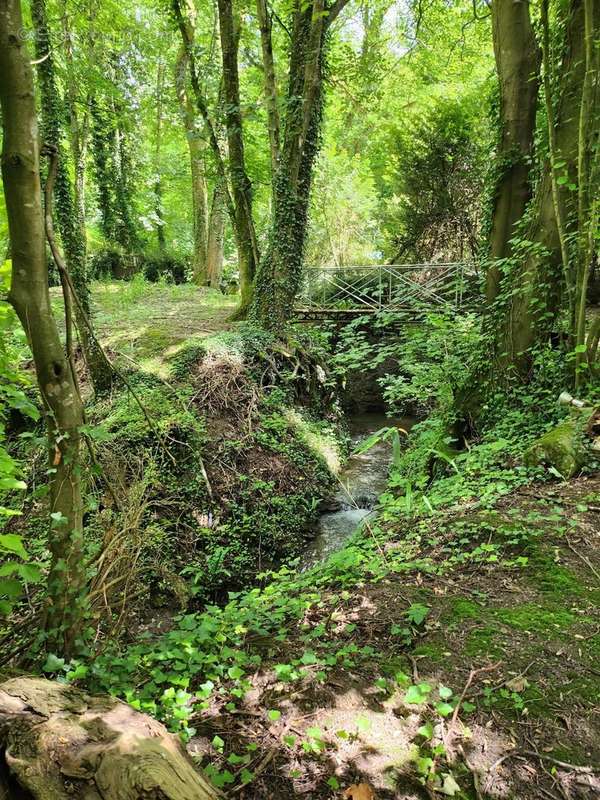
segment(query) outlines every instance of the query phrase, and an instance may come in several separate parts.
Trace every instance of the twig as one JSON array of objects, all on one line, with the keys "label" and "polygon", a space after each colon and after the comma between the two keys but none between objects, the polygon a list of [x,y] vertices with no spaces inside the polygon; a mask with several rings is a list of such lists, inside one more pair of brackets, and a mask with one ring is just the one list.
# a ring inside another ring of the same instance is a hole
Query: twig
[{"label": "twig", "polygon": [[458,702],[454,710],[449,727],[449,733],[451,732],[456,723],[460,709],[469,688],[478,675],[496,670],[500,666],[501,661],[495,662],[495,664],[473,670],[470,671],[467,681],[463,689]]},{"label": "twig", "polygon": [[517,756],[521,754],[547,761],[557,766],[579,773],[589,774],[600,773],[600,766],[597,767],[576,765],[556,759],[556,758],[531,750],[521,750],[520,752],[516,752],[510,755]]},{"label": "twig", "polygon": [[565,539],[569,548],[575,555],[579,557],[582,562],[586,565],[598,580],[600,580],[600,574],[595,568],[588,558],[579,552],[571,543],[569,539],[565,535]]}]

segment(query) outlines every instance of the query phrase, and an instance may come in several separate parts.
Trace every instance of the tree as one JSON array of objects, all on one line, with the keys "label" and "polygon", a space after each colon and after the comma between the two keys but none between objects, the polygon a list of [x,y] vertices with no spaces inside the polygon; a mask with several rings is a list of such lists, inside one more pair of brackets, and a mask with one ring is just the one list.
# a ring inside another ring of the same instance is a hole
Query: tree
[{"label": "tree", "polygon": [[208,268],[208,237],[209,233],[207,188],[204,163],[205,149],[197,123],[195,109],[189,94],[187,82],[188,60],[187,48],[182,44],[175,64],[175,86],[190,156],[193,226],[192,273],[194,284],[203,285],[207,282]]},{"label": "tree", "polygon": [[494,49],[499,88],[499,125],[500,129],[495,168],[497,174],[494,196],[489,247],[491,263],[487,273],[486,291],[488,303],[492,303],[498,295],[500,288],[501,272],[498,260],[506,258],[511,254],[511,239],[516,233],[516,225],[522,217],[531,198],[531,178],[539,81],[539,50],[531,22],[529,2],[515,2],[511,0],[493,0],[491,5]]},{"label": "tree", "polygon": [[[234,153],[229,155],[229,174],[219,139],[218,129],[209,113],[208,104],[199,80],[194,49],[194,39],[195,31],[193,10],[188,9],[189,3],[184,6],[180,0],[171,0],[171,9],[179,30],[186,53],[191,85],[198,110],[204,122],[217,173],[216,180],[219,190],[218,199],[222,194],[234,233],[238,252],[240,279],[240,305],[231,318],[238,319],[245,317],[252,294],[254,274],[258,252],[251,203],[251,187],[246,173],[239,106],[239,81],[237,69],[237,35],[233,27],[232,10],[228,9],[231,19],[224,20],[227,54],[223,54],[223,70],[227,62],[228,78],[223,77],[224,95],[238,102],[227,108],[225,113],[228,139],[230,148],[233,142]],[[239,119],[239,129],[234,129],[235,119]],[[219,247],[214,245],[210,250],[218,252]]]},{"label": "tree", "polygon": [[[511,255],[506,264],[507,285],[500,296],[500,319],[498,327],[498,353],[501,368],[511,367],[526,375],[530,361],[530,349],[537,343],[546,339],[554,322],[562,309],[562,299],[566,298],[568,324],[574,334],[577,326],[575,308],[581,308],[591,262],[588,244],[576,270],[571,242],[588,242],[594,228],[594,207],[587,169],[593,171],[593,157],[587,167],[582,167],[582,153],[591,153],[598,136],[600,121],[597,105],[582,126],[582,110],[588,106],[586,95],[592,65],[586,51],[589,40],[585,34],[587,23],[597,39],[599,20],[597,0],[592,0],[592,11],[585,10],[583,0],[571,0],[560,28],[564,32],[556,58],[556,96],[550,94],[551,80],[545,81],[546,113],[549,136],[549,154],[545,158],[534,196],[519,225],[519,247]],[[584,331],[579,329],[580,355],[585,353]],[[586,198],[582,206],[579,195],[582,185]],[[547,74],[549,61],[545,58]]]},{"label": "tree", "polygon": [[[46,10],[45,0],[33,0],[31,7],[35,31],[37,66],[40,85],[43,142],[58,151],[58,169],[56,183],[56,205],[58,224],[67,264],[80,305],[75,304],[75,313],[78,325],[78,329],[91,378],[97,391],[107,391],[112,386],[112,373],[100,351],[93,331],[89,329],[91,313],[89,288],[87,276],[85,228],[82,208],[83,200],[80,192],[76,203],[67,163],[67,153],[63,141],[63,113],[64,105],[59,93],[55,75],[55,67]],[[71,129],[73,146],[77,152],[77,162],[80,166],[82,144],[77,122],[74,100],[72,96],[68,105],[71,111]]]},{"label": "tree", "polygon": [[247,172],[244,151],[243,125],[240,106],[240,99],[238,65],[238,53],[240,29],[239,16],[234,17],[233,0],[218,0],[220,38],[222,58],[225,111],[225,125],[227,133],[230,180],[235,211],[235,227],[240,279],[240,304],[233,318],[242,319],[246,317],[252,300],[254,279],[259,261],[259,254],[252,210],[252,186]]},{"label": "tree", "polygon": [[338,0],[327,8],[322,0],[312,0],[296,7],[293,13],[288,80],[288,91],[283,122],[283,138],[273,187],[273,208],[268,245],[257,270],[252,315],[264,328],[280,331],[291,316],[294,300],[299,287],[307,232],[309,202],[314,162],[320,146],[323,98],[323,77],[328,39],[331,25],[346,4],[347,0]]},{"label": "tree", "polygon": [[73,368],[64,352],[50,304],[40,177],[39,149],[33,78],[28,54],[23,43],[20,0],[0,0],[0,99],[3,123],[2,173],[12,251],[12,281],[9,298],[22,324],[31,348],[47,427],[50,480],[50,509],[52,524],[49,543],[52,559],[48,583],[48,601],[45,626],[49,649],[71,656],[75,650],[84,622],[85,596],[85,562],[83,556],[83,515],[80,452],[80,429],[83,422],[83,411]]}]

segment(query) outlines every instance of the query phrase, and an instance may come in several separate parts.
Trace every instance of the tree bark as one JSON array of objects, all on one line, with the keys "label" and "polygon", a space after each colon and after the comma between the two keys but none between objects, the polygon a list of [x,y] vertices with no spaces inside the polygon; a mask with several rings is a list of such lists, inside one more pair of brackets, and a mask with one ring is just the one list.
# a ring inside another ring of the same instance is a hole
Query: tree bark
[{"label": "tree bark", "polygon": [[267,6],[266,0],[256,0],[257,15],[259,23],[264,75],[264,87],[271,157],[271,173],[273,182],[278,169],[280,148],[280,119],[278,105],[278,96],[272,44],[272,22]]},{"label": "tree bark", "polygon": [[182,45],[176,62],[175,75],[176,90],[190,155],[193,223],[193,243],[192,266],[193,282],[198,285],[205,285],[207,281],[208,269],[208,237],[209,233],[207,189],[204,164],[205,152],[205,147],[200,137],[196,122],[196,113],[187,88],[188,57],[186,47]]},{"label": "tree bark", "polygon": [[[550,162],[547,158],[529,213],[530,220],[523,233],[523,238],[530,243],[510,277],[509,297],[507,307],[498,329],[498,351],[500,355],[500,369],[510,367],[525,375],[530,365],[530,348],[537,342],[545,339],[560,309],[560,298],[566,291],[562,267],[561,243],[557,225]],[[579,113],[585,69],[584,46],[584,18],[582,0],[571,0],[565,27],[564,53],[560,67],[559,96],[555,118],[555,148],[561,164],[561,172],[568,184],[577,185],[577,162],[579,142]],[[570,236],[577,233],[577,217],[576,200],[566,186],[560,186],[561,200],[565,207],[566,235]]]},{"label": "tree bark", "polygon": [[226,217],[224,195],[221,184],[217,183],[213,192],[210,212],[207,255],[207,280],[210,287],[216,289],[220,289],[221,278],[223,270],[224,246],[224,238]]},{"label": "tree bark", "polygon": [[4,775],[7,800],[72,800],[144,800],[149,797],[164,800],[212,800],[222,796],[194,766],[177,737],[168,733],[164,726],[152,718],[109,696],[91,696],[80,690],[41,678],[19,677],[0,683],[0,778]]},{"label": "tree bark", "polygon": [[538,90],[539,52],[530,18],[529,2],[525,0],[495,0],[491,3],[494,48],[500,93],[500,140],[498,145],[497,162],[498,176],[495,192],[490,239],[490,256],[492,260],[487,276],[487,299],[490,304],[497,298],[500,289],[501,271],[497,261],[508,257],[511,252],[510,240],[516,234],[515,225],[522,217],[531,198],[531,165],[534,143]]},{"label": "tree bark", "polygon": [[156,226],[158,247],[160,252],[164,253],[166,249],[165,226],[162,203],[163,188],[162,190],[161,165],[160,161],[161,153],[161,146],[163,103],[164,65],[159,62],[157,69],[156,110],[155,153],[155,181],[154,185],[155,201]]},{"label": "tree bark", "polygon": [[50,303],[39,170],[39,148],[33,79],[28,55],[23,44],[20,0],[0,0],[0,99],[3,123],[2,173],[12,251],[12,282],[9,298],[22,324],[32,351],[38,384],[44,408],[48,437],[52,525],[49,542],[52,558],[48,582],[48,603],[46,617],[47,647],[68,656],[74,652],[83,626],[85,605],[85,564],[83,556],[83,512],[81,486],[80,428],[83,423],[83,411],[72,371],[64,353]]},{"label": "tree bark", "polygon": [[314,161],[319,150],[322,115],[322,85],[324,52],[329,24],[343,7],[343,3],[337,3],[330,8],[328,19],[322,0],[314,0],[295,9],[290,50],[289,86],[283,127],[284,135],[274,187],[272,220],[268,246],[257,272],[254,299],[251,314],[262,326],[270,330],[281,331],[292,314],[294,300],[299,287],[307,232],[310,191]]},{"label": "tree bark", "polygon": [[[56,149],[58,156],[58,170],[56,184],[56,213],[59,230],[67,264],[74,286],[85,314],[90,319],[90,294],[87,276],[87,264],[85,224],[75,200],[68,169],[66,153],[62,139],[63,120],[62,115],[62,105],[56,82],[53,54],[50,42],[50,32],[47,19],[45,0],[33,0],[31,4],[32,17],[36,34],[36,52],[41,98],[42,130],[44,143]],[[75,313],[80,338],[94,388],[99,392],[107,392],[112,384],[112,374],[98,348],[95,338],[90,333],[76,305]],[[77,124],[76,116],[71,115],[72,135]],[[74,88],[70,83],[69,90],[74,92]],[[74,97],[71,110],[74,114]],[[79,169],[83,165],[79,157]]]},{"label": "tree bark", "polygon": [[252,186],[247,172],[244,153],[243,126],[240,103],[238,64],[239,20],[234,21],[233,0],[218,0],[220,37],[223,69],[223,82],[225,106],[225,123],[228,144],[230,175],[235,212],[235,230],[238,256],[240,292],[241,297],[239,306],[231,318],[242,319],[246,317],[252,300],[254,279],[259,260],[258,248],[252,213]]}]

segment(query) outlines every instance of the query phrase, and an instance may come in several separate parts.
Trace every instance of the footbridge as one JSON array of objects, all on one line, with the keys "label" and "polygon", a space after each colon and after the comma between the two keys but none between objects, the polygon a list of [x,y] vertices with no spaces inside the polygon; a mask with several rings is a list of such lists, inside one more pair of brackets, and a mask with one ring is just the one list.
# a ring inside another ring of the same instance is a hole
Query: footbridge
[{"label": "footbridge", "polygon": [[440,308],[460,310],[477,283],[477,273],[475,265],[470,263],[449,262],[445,263],[397,264],[355,266],[311,267],[305,269],[301,288],[295,304],[295,318],[300,321],[324,319],[341,319],[386,311],[395,312],[403,311],[412,312],[415,316],[425,311]]}]

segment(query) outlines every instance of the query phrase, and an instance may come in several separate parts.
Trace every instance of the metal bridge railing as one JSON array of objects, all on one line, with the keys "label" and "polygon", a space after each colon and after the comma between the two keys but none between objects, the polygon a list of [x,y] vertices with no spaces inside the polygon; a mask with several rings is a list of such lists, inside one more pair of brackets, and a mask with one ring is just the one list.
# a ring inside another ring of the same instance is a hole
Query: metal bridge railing
[{"label": "metal bridge railing", "polygon": [[335,267],[310,267],[305,269],[302,286],[296,302],[297,310],[307,312],[339,312],[343,311],[372,312],[387,310],[401,310],[425,306],[434,307],[449,306],[458,309],[463,303],[466,276],[475,274],[474,265],[455,262],[444,263],[375,265]]}]

